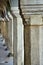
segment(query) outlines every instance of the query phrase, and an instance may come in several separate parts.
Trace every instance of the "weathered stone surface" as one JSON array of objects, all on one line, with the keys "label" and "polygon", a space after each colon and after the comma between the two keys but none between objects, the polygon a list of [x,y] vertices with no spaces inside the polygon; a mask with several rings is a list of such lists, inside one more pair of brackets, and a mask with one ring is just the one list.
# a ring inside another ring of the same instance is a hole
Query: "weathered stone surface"
[{"label": "weathered stone surface", "polygon": [[35,26],[40,25],[42,24],[42,18],[41,17],[43,16],[39,15],[31,15],[30,19],[31,19],[30,23],[32,24],[30,25],[37,25]]},{"label": "weathered stone surface", "polygon": [[23,24],[21,23],[23,23],[21,18],[19,16],[17,19],[17,65],[24,65],[24,45],[23,32]]},{"label": "weathered stone surface", "polygon": [[30,25],[28,25],[28,24],[24,26],[24,34],[25,32],[24,37],[25,38],[24,41],[25,41],[24,44],[24,54],[25,52],[24,56],[25,55],[24,61],[25,59],[25,65],[39,65],[40,64],[40,60],[39,47],[39,28],[42,24],[42,19],[40,14],[40,16],[38,15],[34,16],[33,14],[30,18],[31,20],[30,21]]},{"label": "weathered stone surface", "polygon": [[39,42],[39,48],[40,52],[39,50],[40,58],[40,65],[43,65],[43,26],[40,26],[40,30],[39,34],[40,32],[39,39],[40,37]]},{"label": "weathered stone surface", "polygon": [[31,65],[39,65],[39,61],[40,63],[39,58],[40,60],[39,53],[39,27],[35,26],[34,26],[32,27],[31,28]]},{"label": "weathered stone surface", "polygon": [[8,45],[11,52],[12,54],[12,23],[11,19],[8,23]]},{"label": "weathered stone surface", "polygon": [[24,26],[24,39],[25,37],[24,42],[24,65],[31,65],[31,48],[30,35],[30,28],[27,24],[27,26]]},{"label": "weathered stone surface", "polygon": [[13,34],[13,46],[14,58],[14,65],[17,65],[17,18],[13,18],[13,31],[14,29]]}]

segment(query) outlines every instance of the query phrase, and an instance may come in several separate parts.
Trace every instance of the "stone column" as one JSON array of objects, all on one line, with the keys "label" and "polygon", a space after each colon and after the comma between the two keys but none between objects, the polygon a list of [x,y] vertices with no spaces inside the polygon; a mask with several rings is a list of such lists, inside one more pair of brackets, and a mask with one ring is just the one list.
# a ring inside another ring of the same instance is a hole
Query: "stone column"
[{"label": "stone column", "polygon": [[12,21],[11,19],[8,23],[8,44],[11,54],[12,52]]},{"label": "stone column", "polygon": [[23,40],[24,42],[23,38],[24,40],[23,35],[23,24],[21,16],[19,15],[19,11],[18,7],[12,7],[11,10],[12,8],[13,20],[13,42],[14,46],[13,44],[14,57],[14,65],[24,65],[24,43]]},{"label": "stone column", "polygon": [[13,19],[13,50],[14,56],[13,60],[14,62],[13,61],[14,65],[17,65],[17,18],[15,16]]},{"label": "stone column", "polygon": [[23,40],[24,42],[23,33],[23,24],[22,19],[23,18],[19,17],[17,19],[17,43],[18,41],[17,46],[17,65],[24,65],[24,52],[23,54],[24,50],[24,45]]},{"label": "stone column", "polygon": [[[43,7],[43,5],[41,5],[42,4],[41,0],[38,1],[38,0],[37,1],[35,0],[32,1],[32,0],[29,1],[29,0],[20,0],[20,6],[19,7],[20,8],[21,15],[23,19],[25,19],[25,21],[23,21],[28,24],[28,21],[27,20],[30,16],[31,20],[29,24],[30,25],[30,33],[29,34],[27,33],[29,29],[29,27],[27,31],[25,30],[25,32],[24,33],[26,34],[24,36],[25,36],[25,43],[24,43],[24,46],[25,48],[24,49],[25,49],[25,54],[24,55],[25,55],[25,65],[30,65],[31,64],[31,65],[43,65],[43,50],[42,49],[43,49],[42,45],[43,46],[43,33],[42,32],[43,32],[42,28],[43,29],[43,26],[41,26],[42,25],[42,18],[41,17],[43,13],[42,10],[43,11],[43,8],[42,7]],[[29,52],[29,48],[28,47],[29,47],[29,44],[31,44],[30,48],[31,47],[30,53],[28,53]],[[31,56],[29,57],[29,55],[31,53]],[[29,64],[29,61],[31,61],[31,63]],[[28,39],[30,39],[30,43],[29,43],[29,40]],[[24,28],[27,29],[26,26]],[[30,34],[30,38],[28,38]],[[31,60],[29,60],[31,58]],[[41,4],[40,3],[41,3]],[[27,39],[28,38],[28,39]]]},{"label": "stone column", "polygon": [[31,38],[30,33],[30,26],[28,25],[24,25],[24,65],[31,65],[31,45],[30,36]]},{"label": "stone column", "polygon": [[24,65],[24,51],[23,38],[23,29],[22,20],[19,16],[18,18],[14,18],[13,21],[14,21],[13,24],[13,41],[14,45],[13,45],[14,57],[14,65]]},{"label": "stone column", "polygon": [[39,47],[39,29],[42,21],[41,16],[42,15],[38,16],[40,15],[31,15],[30,18],[30,22],[29,19],[25,19],[27,23],[27,24],[24,25],[24,42],[25,40],[24,45],[24,64],[27,65],[40,65],[40,60]]},{"label": "stone column", "polygon": [[39,26],[31,26],[31,65],[40,65],[40,61],[39,58],[40,60],[39,53]]},{"label": "stone column", "polygon": [[43,17],[42,19],[42,25],[40,27],[40,36],[38,37],[40,37],[39,41],[39,45],[40,51],[39,50],[40,56],[40,65],[43,65]]},{"label": "stone column", "polygon": [[31,33],[30,28],[30,18],[28,17],[29,18],[25,18],[26,22],[24,22],[24,65],[31,65],[31,35],[30,31]]},{"label": "stone column", "polygon": [[42,23],[41,15],[32,15],[31,18],[31,65],[40,65],[40,55],[39,51],[40,51],[39,45],[39,41],[40,37],[39,38],[40,33],[39,35],[40,31],[40,26]]}]

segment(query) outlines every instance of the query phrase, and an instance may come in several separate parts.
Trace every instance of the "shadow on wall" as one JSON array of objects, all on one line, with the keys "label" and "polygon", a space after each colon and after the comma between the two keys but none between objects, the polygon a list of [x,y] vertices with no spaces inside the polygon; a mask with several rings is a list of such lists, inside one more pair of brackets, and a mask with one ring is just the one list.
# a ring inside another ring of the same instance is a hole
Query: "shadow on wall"
[{"label": "shadow on wall", "polygon": [[0,28],[0,32],[1,34],[1,30]]},{"label": "shadow on wall", "polygon": [[18,2],[19,12],[22,18],[23,22],[23,24],[26,23],[26,22],[22,13],[20,2],[20,0],[18,0]]}]

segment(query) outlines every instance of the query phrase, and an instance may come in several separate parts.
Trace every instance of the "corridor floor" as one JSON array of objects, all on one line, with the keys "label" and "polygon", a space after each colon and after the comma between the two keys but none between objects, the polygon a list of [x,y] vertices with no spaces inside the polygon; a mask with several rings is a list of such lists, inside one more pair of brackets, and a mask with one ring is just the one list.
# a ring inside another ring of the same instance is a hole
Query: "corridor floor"
[{"label": "corridor floor", "polygon": [[9,49],[5,50],[7,47],[6,45],[4,46],[5,43],[2,42],[6,39],[3,39],[2,35],[0,35],[0,65],[13,65],[13,57],[12,56],[8,57],[7,55],[10,53]]}]

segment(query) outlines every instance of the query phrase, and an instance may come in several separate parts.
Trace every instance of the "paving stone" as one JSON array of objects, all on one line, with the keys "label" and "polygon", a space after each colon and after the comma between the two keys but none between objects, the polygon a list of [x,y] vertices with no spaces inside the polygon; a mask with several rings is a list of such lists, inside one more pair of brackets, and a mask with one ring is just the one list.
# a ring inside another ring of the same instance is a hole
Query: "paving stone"
[{"label": "paving stone", "polygon": [[13,65],[13,57],[9,56],[11,57],[6,57],[9,55],[10,51],[9,48],[6,52],[5,49],[9,47],[6,46],[3,46],[3,39],[5,44],[5,38],[4,40],[2,36],[0,36],[0,65]]}]

